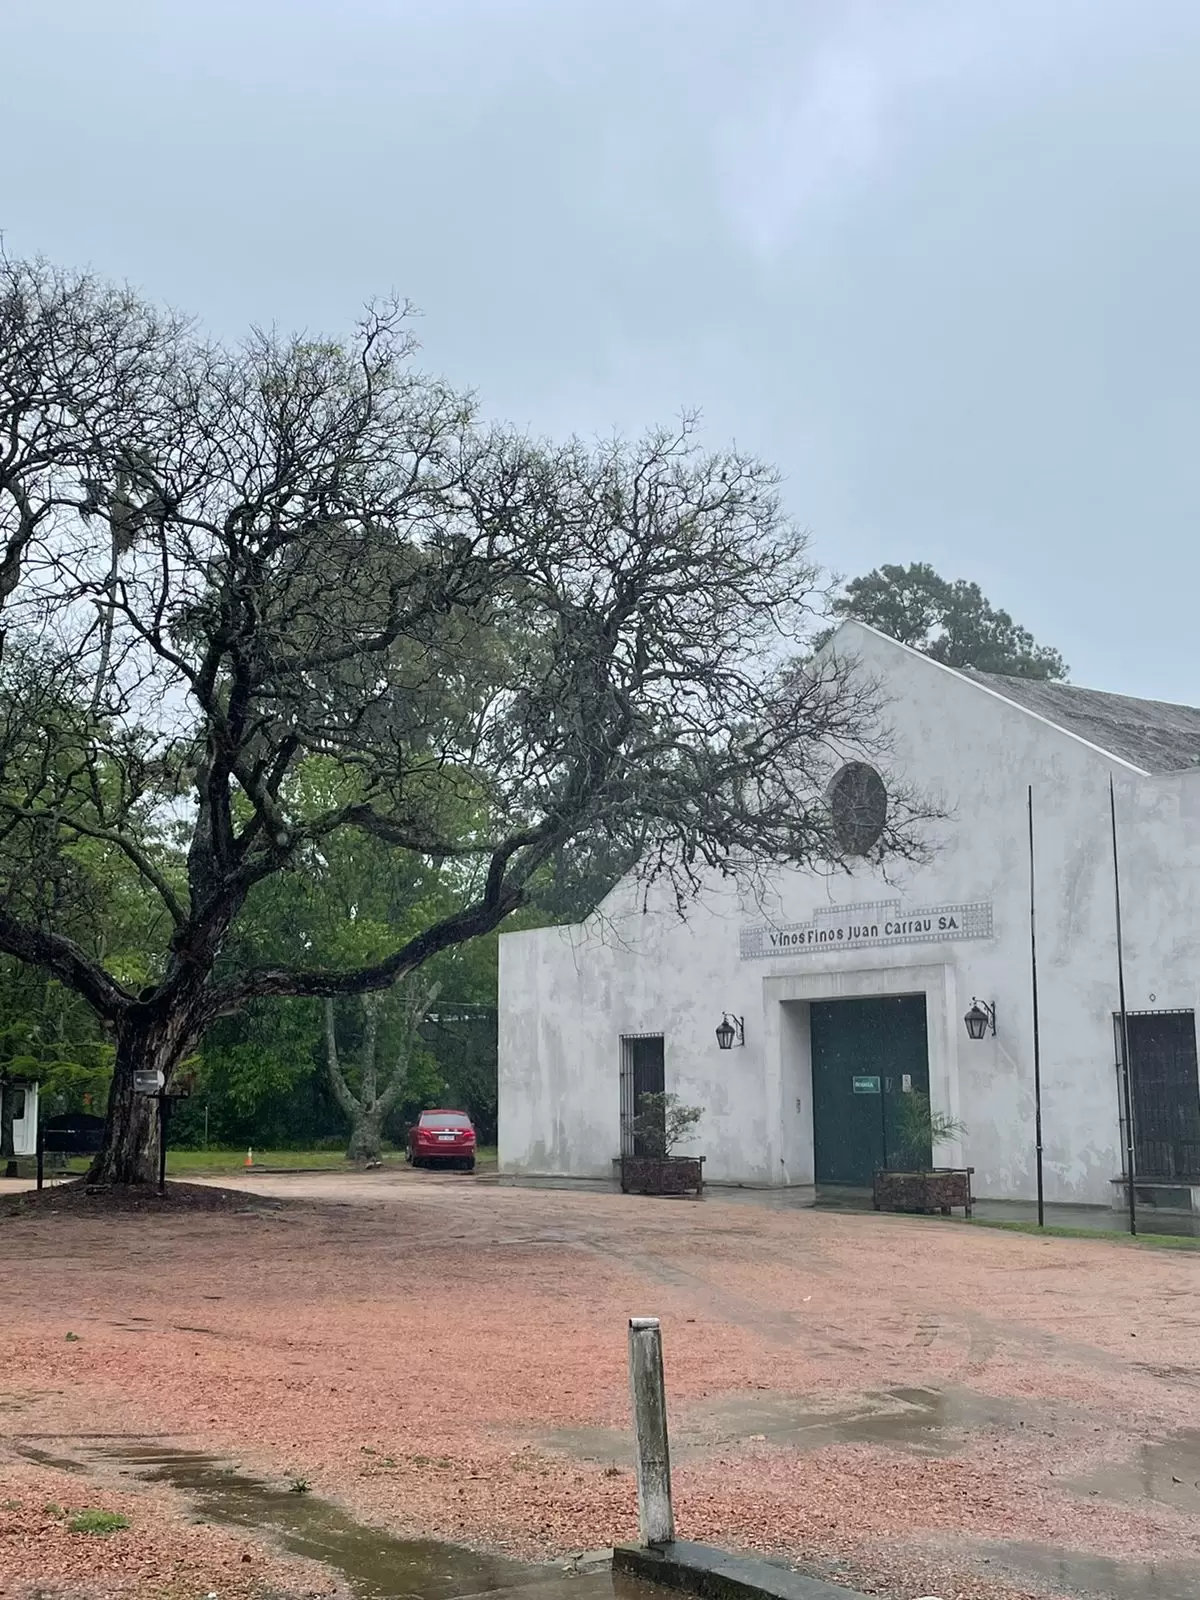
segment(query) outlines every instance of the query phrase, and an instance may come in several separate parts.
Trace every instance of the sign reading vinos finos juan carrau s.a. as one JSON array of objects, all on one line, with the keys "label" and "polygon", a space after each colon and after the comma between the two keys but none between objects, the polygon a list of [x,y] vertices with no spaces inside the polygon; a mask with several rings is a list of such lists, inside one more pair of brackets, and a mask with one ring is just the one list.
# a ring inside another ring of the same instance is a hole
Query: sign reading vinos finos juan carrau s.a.
[{"label": "sign reading vinos finos juan carrau s.a.", "polygon": [[898,900],[824,909],[815,913],[810,923],[754,926],[741,930],[740,949],[741,959],[765,959],[843,949],[991,938],[993,934],[992,906],[988,901],[908,910]]}]

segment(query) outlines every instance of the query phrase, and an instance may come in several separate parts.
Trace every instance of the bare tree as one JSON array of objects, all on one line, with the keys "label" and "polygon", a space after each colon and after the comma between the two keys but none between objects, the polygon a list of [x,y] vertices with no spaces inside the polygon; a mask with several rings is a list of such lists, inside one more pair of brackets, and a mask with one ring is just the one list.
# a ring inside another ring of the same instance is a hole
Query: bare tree
[{"label": "bare tree", "polygon": [[[180,318],[155,310],[129,290],[106,284],[85,273],[68,273],[41,261],[17,261],[0,252],[0,607],[15,594],[31,563],[37,569],[62,532],[64,519],[74,518],[99,490],[107,470],[135,445],[155,405],[162,369],[187,327]],[[124,508],[120,495],[113,509],[113,541],[119,549]]]},{"label": "bare tree", "polygon": [[[153,1106],[132,1092],[137,1068],[172,1073],[214,1020],[268,995],[330,998],[383,991],[440,951],[494,929],[523,904],[542,871],[578,836],[636,845],[640,872],[669,886],[681,910],[704,878],[764,860],[816,865],[842,859],[823,798],[833,764],[850,751],[879,753],[882,738],[874,692],[845,661],[788,666],[790,648],[808,624],[815,576],[802,534],[781,514],[773,471],[742,451],[703,452],[689,422],[634,443],[547,445],[479,425],[466,399],[412,370],[403,306],[374,307],[348,342],[255,334],[234,351],[197,342],[184,328],[120,298],[133,354],[117,395],[77,382],[64,409],[49,378],[32,385],[20,429],[54,470],[24,469],[13,526],[20,553],[5,604],[10,634],[36,644],[61,686],[62,712],[38,720],[27,681],[0,681],[13,710],[0,737],[0,817],[19,850],[68,856],[84,842],[156,901],[161,931],[135,984],[45,912],[24,909],[16,876],[0,881],[0,949],[41,968],[85,998],[113,1032],[117,1052],[105,1145],[92,1170],[95,1181],[144,1181],[153,1174]],[[386,952],[338,965],[316,963],[303,925],[287,957],[257,964],[236,937],[262,886],[277,873],[321,874],[322,851],[340,830],[357,830],[440,870],[456,901]],[[66,311],[47,362],[62,366],[116,315],[100,289],[62,282]],[[895,790],[878,854],[919,850],[920,803]],[[36,352],[0,346],[0,366],[37,365]],[[20,338],[21,316],[0,311],[0,338]],[[19,271],[9,296],[28,293]]]},{"label": "bare tree", "polygon": [[418,1031],[439,991],[437,985],[425,985],[415,978],[398,986],[400,1003],[397,1025],[391,1031],[383,1070],[379,1069],[380,994],[366,993],[360,999],[363,1023],[358,1065],[358,1094],[352,1090],[337,1042],[336,1002],[328,997],[323,1003],[327,1071],[334,1096],[352,1126],[346,1152],[347,1160],[371,1162],[381,1160],[383,1123],[399,1102],[409,1082],[411,1059],[420,1042]]}]

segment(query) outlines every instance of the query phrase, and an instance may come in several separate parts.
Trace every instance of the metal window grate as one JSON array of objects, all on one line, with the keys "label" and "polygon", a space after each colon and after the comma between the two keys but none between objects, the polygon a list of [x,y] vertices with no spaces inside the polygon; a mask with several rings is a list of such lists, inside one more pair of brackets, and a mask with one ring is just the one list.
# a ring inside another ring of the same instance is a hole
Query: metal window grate
[{"label": "metal window grate", "polygon": [[[1129,1043],[1135,1177],[1149,1180],[1200,1181],[1200,1086],[1194,1010],[1188,1008],[1126,1012]],[[1124,1064],[1119,1016],[1113,1016],[1118,1072]],[[1122,1110],[1122,1143],[1128,1143]]]},{"label": "metal window grate", "polygon": [[663,1093],[665,1089],[664,1038],[662,1034],[622,1035],[620,1063],[620,1127],[622,1156],[635,1156],[645,1154],[635,1129],[635,1122],[642,1096],[651,1093]]}]

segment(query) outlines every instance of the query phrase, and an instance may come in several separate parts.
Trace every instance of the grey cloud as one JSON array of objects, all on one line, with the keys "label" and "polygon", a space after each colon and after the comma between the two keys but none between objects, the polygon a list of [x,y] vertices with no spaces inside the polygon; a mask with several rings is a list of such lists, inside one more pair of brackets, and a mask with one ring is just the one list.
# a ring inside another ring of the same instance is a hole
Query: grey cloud
[{"label": "grey cloud", "polygon": [[1199,10],[1188,0],[909,0],[835,5],[793,0],[231,0],[185,7],[153,0],[8,0],[0,129],[6,156],[0,218],[10,248],[93,264],[192,309],[223,334],[258,320],[336,329],[370,293],[395,287],[424,306],[425,360],[478,390],[489,411],[550,432],[631,429],[698,405],[713,436],[732,434],[781,464],[789,506],[827,563],[851,574],[885,560],[930,559],[950,576],[969,575],[1068,658],[1080,683],[1200,702],[1200,668],[1190,647],[1200,498],[1195,283],[1200,280]]}]

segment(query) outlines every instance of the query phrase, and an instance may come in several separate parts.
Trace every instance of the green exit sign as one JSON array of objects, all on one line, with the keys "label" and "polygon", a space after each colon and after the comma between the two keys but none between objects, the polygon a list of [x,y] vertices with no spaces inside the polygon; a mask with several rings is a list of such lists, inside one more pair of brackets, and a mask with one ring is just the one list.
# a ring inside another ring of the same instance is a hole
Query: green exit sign
[{"label": "green exit sign", "polygon": [[881,1090],[881,1080],[879,1076],[855,1076],[852,1081],[854,1094],[879,1094]]}]

